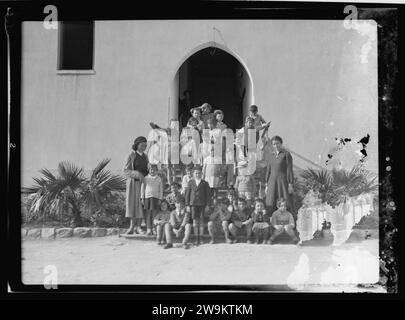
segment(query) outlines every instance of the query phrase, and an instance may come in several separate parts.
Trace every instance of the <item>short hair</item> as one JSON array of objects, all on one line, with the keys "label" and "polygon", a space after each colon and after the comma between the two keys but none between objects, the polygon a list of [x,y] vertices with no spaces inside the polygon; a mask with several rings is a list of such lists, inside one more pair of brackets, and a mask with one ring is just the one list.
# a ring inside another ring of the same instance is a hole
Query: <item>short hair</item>
[{"label": "short hair", "polygon": [[214,115],[216,118],[217,114],[221,114],[224,115],[224,112],[221,110],[218,109],[214,111]]},{"label": "short hair", "polygon": [[191,114],[193,114],[194,111],[199,111],[201,114],[201,109],[199,107],[195,107],[190,109]]},{"label": "short hair", "polygon": [[132,144],[132,149],[135,151],[137,151],[138,147],[139,144],[142,143],[147,143],[147,139],[145,137],[141,136],[137,137],[134,141],[133,146]]},{"label": "short hair", "polygon": [[181,204],[185,204],[185,200],[184,197],[183,197],[179,195],[180,196],[175,197],[174,202],[177,203]]},{"label": "short hair", "polygon": [[252,117],[248,116],[245,121],[245,124],[250,121],[253,122],[254,122],[254,119]]},{"label": "short hair", "polygon": [[217,121],[216,120],[214,117],[211,117],[207,119],[207,125],[209,123],[213,125],[215,125]]},{"label": "short hair", "polygon": [[277,136],[273,136],[270,140],[271,143],[273,143],[273,141],[279,141],[282,145],[283,143],[283,139],[279,136],[275,135]]},{"label": "short hair", "polygon": [[246,204],[247,202],[245,198],[240,197],[236,200],[239,202],[242,202]]},{"label": "short hair", "polygon": [[170,205],[168,201],[166,199],[162,199],[164,200],[161,200],[160,207],[161,209],[162,204],[165,203],[166,204],[168,209],[170,209]]},{"label": "short hair", "polygon": [[227,191],[227,196],[231,195],[234,196],[235,196],[235,190],[233,188],[229,188]]},{"label": "short hair", "polygon": [[149,169],[155,168],[154,169],[158,170],[158,165],[153,163],[150,163],[149,165]]},{"label": "short hair", "polygon": [[284,203],[287,204],[287,200],[284,198],[279,198],[276,203],[277,208],[279,208],[283,202]]},{"label": "short hair", "polygon": [[223,204],[228,205],[230,204],[228,199],[224,197],[225,198],[220,198],[218,202],[219,204]]},{"label": "short hair", "polygon": [[264,206],[264,200],[260,198],[256,199],[255,200],[255,205],[258,203],[262,203]]},{"label": "short hair", "polygon": [[170,187],[175,186],[179,188],[179,184],[176,182],[172,182],[170,185]]},{"label": "short hair", "polygon": [[257,112],[258,110],[258,109],[257,105],[252,105],[249,107],[249,111],[253,112]]},{"label": "short hair", "polygon": [[200,108],[203,109],[203,108],[207,108],[211,111],[212,110],[212,106],[208,103],[203,103]]},{"label": "short hair", "polygon": [[188,125],[192,125],[193,121],[197,126],[198,124],[198,120],[196,118],[192,117],[188,120]]}]

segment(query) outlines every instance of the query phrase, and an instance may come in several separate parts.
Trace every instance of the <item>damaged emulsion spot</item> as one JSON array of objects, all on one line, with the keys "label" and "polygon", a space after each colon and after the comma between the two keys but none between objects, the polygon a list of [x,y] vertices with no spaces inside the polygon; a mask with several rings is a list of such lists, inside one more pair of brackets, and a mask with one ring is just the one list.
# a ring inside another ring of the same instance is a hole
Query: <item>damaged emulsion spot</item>
[{"label": "damaged emulsion spot", "polygon": [[333,153],[329,153],[328,156],[327,154],[328,160],[326,160],[326,165],[328,165],[330,159],[331,160],[334,156],[335,154],[343,148],[346,144],[346,143],[351,142],[351,139],[349,138],[336,138],[335,136],[335,141],[337,142],[337,146],[338,147],[334,148]]},{"label": "damaged emulsion spot", "polygon": [[360,141],[357,142],[360,143],[362,146],[362,150],[361,148],[360,152],[362,155],[362,159],[361,157],[360,162],[364,162],[364,161],[367,156],[366,148],[368,143],[369,143],[370,136],[368,133],[367,136],[363,137]]},{"label": "damaged emulsion spot", "polygon": [[[327,157],[326,164],[327,166],[334,156],[346,146],[346,144],[352,142],[352,138],[336,138],[335,136],[335,140],[337,144],[337,147],[333,148],[331,152],[327,154]],[[361,155],[361,159],[358,161],[362,164],[367,156],[366,148],[368,143],[370,139],[370,135],[368,134],[361,139],[356,143],[361,144],[362,148],[359,151]]]}]

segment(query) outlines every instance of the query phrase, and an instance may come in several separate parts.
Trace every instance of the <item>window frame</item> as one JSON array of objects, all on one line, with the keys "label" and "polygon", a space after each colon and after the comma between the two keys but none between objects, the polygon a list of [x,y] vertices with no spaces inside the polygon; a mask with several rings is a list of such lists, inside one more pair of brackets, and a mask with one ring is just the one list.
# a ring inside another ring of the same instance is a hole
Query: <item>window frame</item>
[{"label": "window frame", "polygon": [[[94,20],[90,20],[92,23],[93,40],[92,49],[92,67],[89,69],[69,69],[61,68],[61,64],[62,60],[61,56],[62,52],[61,49],[61,45],[63,29],[63,23],[66,21],[58,21],[58,25],[57,54],[57,60],[56,73],[60,75],[88,75],[95,74],[95,67],[94,69],[95,63],[95,22]],[[75,22],[73,21],[68,21],[71,22]]]}]

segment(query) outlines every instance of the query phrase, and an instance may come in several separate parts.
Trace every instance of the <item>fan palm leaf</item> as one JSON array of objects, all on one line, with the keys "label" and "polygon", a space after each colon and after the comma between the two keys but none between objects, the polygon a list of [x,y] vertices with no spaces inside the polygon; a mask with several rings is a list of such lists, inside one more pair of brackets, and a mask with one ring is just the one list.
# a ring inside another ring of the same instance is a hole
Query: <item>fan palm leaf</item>
[{"label": "fan palm leaf", "polygon": [[82,191],[82,199],[84,203],[87,208],[94,206],[100,209],[104,208],[103,207],[102,200],[108,193],[118,191],[125,191],[126,183],[124,178],[120,176],[112,174],[109,170],[105,170],[106,165],[110,162],[110,159],[104,159],[97,164],[90,177],[83,186]]}]

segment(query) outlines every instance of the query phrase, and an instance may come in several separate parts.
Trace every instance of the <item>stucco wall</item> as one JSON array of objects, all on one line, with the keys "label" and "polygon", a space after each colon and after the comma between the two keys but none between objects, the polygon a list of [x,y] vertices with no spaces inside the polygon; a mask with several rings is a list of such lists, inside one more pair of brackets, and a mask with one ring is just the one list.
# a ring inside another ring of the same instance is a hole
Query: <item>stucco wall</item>
[{"label": "stucco wall", "polygon": [[[361,28],[347,30],[341,21],[267,21],[263,20],[243,21],[95,21],[95,40],[94,75],[58,75],[56,71],[57,62],[58,30],[46,30],[40,22],[23,22],[22,87],[22,184],[26,186],[41,167],[55,168],[60,160],[70,160],[91,169],[101,158],[112,158],[110,168],[119,170],[134,138],[139,135],[147,135],[150,120],[163,125],[167,122],[169,97],[172,93],[173,78],[184,57],[196,47],[213,40],[213,26],[222,33],[215,32],[215,40],[240,58],[252,76],[254,101],[265,119],[272,121],[270,134],[282,135],[287,146],[312,161],[323,164],[335,137],[350,137],[359,139],[366,134],[370,134],[368,169],[377,170],[378,155],[377,150],[377,58],[376,25],[370,21]],[[297,165],[305,168],[307,164],[294,157]]]}]

